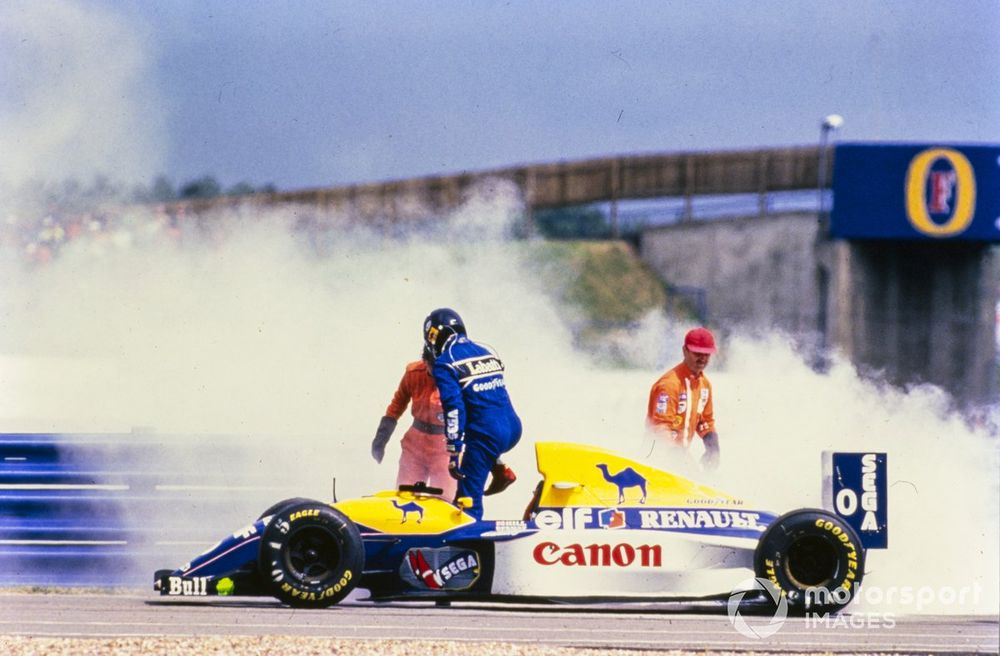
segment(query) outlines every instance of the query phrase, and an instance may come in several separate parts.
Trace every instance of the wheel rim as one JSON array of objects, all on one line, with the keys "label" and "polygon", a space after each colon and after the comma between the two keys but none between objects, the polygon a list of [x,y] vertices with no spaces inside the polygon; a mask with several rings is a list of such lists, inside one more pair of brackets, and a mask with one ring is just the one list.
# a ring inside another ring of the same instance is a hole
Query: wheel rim
[{"label": "wheel rim", "polygon": [[838,573],[838,553],[835,546],[827,539],[817,536],[805,536],[793,542],[789,548],[785,566],[786,573],[795,585],[802,588],[825,586],[832,582]]},{"label": "wheel rim", "polygon": [[332,577],[340,561],[340,548],[333,535],[326,529],[319,527],[305,527],[290,535],[284,555],[284,561],[288,573],[303,583],[314,585]]}]

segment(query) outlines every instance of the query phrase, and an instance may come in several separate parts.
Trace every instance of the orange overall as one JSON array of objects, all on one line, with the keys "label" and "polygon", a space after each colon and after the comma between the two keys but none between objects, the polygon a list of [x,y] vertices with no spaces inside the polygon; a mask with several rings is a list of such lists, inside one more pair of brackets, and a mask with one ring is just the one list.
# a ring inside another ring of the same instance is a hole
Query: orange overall
[{"label": "orange overall", "polygon": [[695,434],[703,438],[707,434],[715,431],[715,426],[711,385],[704,373],[696,376],[683,361],[658,379],[650,391],[647,414],[647,427],[656,435],[664,437],[673,445],[684,448],[690,444]]},{"label": "orange overall", "polygon": [[405,432],[401,442],[402,451],[397,476],[397,484],[411,484],[421,481],[443,490],[442,498],[450,501],[455,497],[457,482],[448,472],[449,456],[447,451],[443,415],[439,394],[429,368],[423,361],[416,361],[408,364],[392,400],[386,410],[385,415],[397,420],[402,416],[409,403],[414,424]]}]

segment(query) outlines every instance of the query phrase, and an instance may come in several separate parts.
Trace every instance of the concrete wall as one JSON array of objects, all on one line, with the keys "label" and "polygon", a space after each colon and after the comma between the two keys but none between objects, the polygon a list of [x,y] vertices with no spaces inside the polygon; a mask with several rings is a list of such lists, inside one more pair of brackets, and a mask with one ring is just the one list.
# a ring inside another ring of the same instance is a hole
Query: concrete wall
[{"label": "concrete wall", "polygon": [[879,372],[896,385],[930,382],[952,391],[961,406],[996,401],[997,354],[996,349],[997,258],[989,244],[958,242],[871,241],[838,243],[843,252],[835,266],[839,268],[843,295],[833,312],[836,324],[831,326],[831,340],[864,370]]},{"label": "concrete wall", "polygon": [[860,370],[900,385],[930,382],[950,391],[962,407],[996,400],[996,309],[999,259],[987,243],[890,241],[854,242],[830,240],[814,214],[785,215],[705,222],[688,222],[646,231],[641,237],[640,254],[670,286],[704,289],[709,323],[724,329],[759,330],[780,329],[790,334],[806,349],[834,348],[851,359]]},{"label": "concrete wall", "polygon": [[648,230],[641,235],[640,256],[656,270],[667,283],[673,286],[705,289],[707,304],[707,320],[714,325],[764,329],[777,327],[813,340],[820,326],[820,290],[818,281],[816,248],[819,230],[815,214],[792,214],[786,215],[710,221],[694,221]]}]

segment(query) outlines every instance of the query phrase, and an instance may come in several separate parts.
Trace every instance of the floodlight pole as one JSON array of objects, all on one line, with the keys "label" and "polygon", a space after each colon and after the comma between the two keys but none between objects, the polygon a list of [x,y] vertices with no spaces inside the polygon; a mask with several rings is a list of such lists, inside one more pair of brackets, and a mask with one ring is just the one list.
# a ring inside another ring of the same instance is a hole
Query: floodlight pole
[{"label": "floodlight pole", "polygon": [[817,182],[818,204],[818,218],[821,222],[826,219],[826,204],[825,200],[828,174],[827,169],[828,153],[827,153],[829,137],[830,133],[843,125],[844,120],[840,115],[832,114],[825,117],[821,124],[821,129],[819,145],[818,176]]},{"label": "floodlight pole", "polygon": [[[827,179],[828,143],[831,132],[841,127],[844,121],[840,115],[830,114],[823,119],[820,132],[817,186],[818,200],[818,221],[822,233],[829,229],[826,213],[826,195]],[[829,288],[830,283],[828,271],[821,266],[818,270],[817,284],[819,299],[819,311],[817,317],[817,326],[819,337],[819,341],[812,366],[818,372],[827,372],[829,368],[828,347],[829,333],[828,320]]]}]

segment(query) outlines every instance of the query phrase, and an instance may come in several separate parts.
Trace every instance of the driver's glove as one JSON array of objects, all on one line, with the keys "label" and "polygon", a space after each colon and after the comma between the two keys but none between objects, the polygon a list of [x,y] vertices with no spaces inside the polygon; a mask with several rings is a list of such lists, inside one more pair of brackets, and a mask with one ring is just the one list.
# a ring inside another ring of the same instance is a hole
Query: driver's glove
[{"label": "driver's glove", "polygon": [[465,475],[460,471],[460,456],[456,454],[451,454],[449,460],[449,475],[453,478],[460,481],[464,479]]},{"label": "driver's glove", "polygon": [[446,441],[446,449],[449,454],[449,473],[455,480],[461,480],[466,477],[460,472],[460,465],[461,455],[464,450],[464,434],[456,434],[455,438],[448,434]]},{"label": "driver's glove", "polygon": [[389,416],[385,416],[381,419],[371,446],[371,453],[376,462],[381,463],[385,453],[386,446],[397,424],[397,420]]}]

